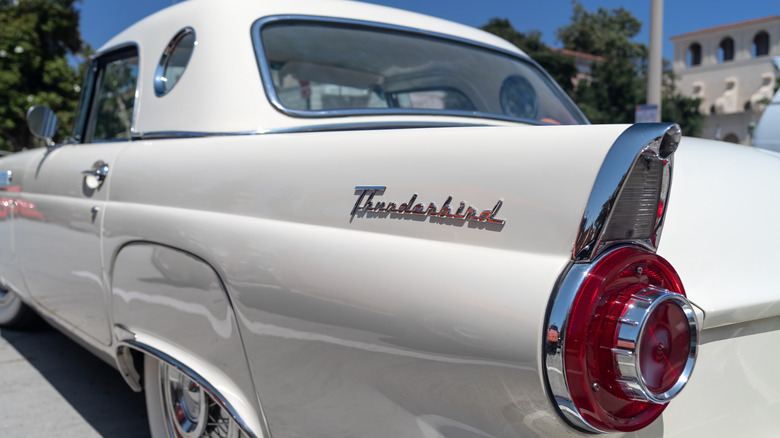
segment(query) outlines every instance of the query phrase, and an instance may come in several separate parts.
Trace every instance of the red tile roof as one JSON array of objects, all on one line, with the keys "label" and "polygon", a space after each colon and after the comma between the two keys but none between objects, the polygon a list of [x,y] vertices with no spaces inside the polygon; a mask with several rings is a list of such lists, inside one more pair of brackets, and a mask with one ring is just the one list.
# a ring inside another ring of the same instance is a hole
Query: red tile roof
[{"label": "red tile roof", "polygon": [[605,57],[598,56],[576,51],[571,50],[567,49],[562,49],[552,48],[552,50],[558,52],[562,54],[571,56],[576,58],[580,58],[601,62],[605,61]]},{"label": "red tile roof", "polygon": [[750,20],[713,27],[703,29],[683,34],[673,36],[669,39],[675,40],[681,38],[723,30],[729,29],[771,21],[780,20],[780,15],[766,17]]}]

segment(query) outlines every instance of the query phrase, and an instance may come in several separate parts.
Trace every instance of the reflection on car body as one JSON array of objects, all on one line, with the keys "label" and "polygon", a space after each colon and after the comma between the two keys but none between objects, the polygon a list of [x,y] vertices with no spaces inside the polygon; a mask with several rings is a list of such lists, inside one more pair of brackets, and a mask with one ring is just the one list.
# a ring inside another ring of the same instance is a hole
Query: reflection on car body
[{"label": "reflection on car body", "polygon": [[582,436],[601,432],[620,436],[735,436],[772,435],[780,425],[770,413],[780,396],[772,346],[780,343],[780,297],[773,274],[780,256],[774,188],[780,185],[780,160],[752,149],[681,137],[677,124],[591,125],[545,71],[512,44],[472,28],[389,8],[344,1],[220,2],[203,0],[179,3],[121,32],[90,58],[71,141],[53,144],[54,115],[42,108],[31,110],[30,127],[49,146],[0,158],[0,325],[20,326],[33,309],[118,369],[131,388],[145,392],[153,437],[440,436]]}]

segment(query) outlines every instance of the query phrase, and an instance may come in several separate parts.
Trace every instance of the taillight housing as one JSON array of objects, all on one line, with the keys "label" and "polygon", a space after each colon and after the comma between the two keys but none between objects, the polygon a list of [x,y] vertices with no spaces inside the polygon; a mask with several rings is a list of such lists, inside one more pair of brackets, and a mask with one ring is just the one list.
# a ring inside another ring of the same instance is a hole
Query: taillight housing
[{"label": "taillight housing", "polygon": [[566,274],[550,309],[545,340],[545,367],[548,384],[558,408],[566,419],[576,427],[590,432],[635,431],[648,425],[660,415],[670,400],[675,397],[686,384],[694,366],[698,344],[698,326],[693,308],[686,298],[681,280],[671,265],[661,257],[645,249],[633,246],[625,246],[606,252],[589,264],[574,264]]}]

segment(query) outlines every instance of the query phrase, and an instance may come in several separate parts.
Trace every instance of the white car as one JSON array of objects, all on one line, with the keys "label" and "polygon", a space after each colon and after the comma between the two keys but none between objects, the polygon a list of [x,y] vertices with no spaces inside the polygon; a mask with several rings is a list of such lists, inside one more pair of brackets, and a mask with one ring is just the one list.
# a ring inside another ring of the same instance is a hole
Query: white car
[{"label": "white car", "polygon": [[[118,369],[132,389],[145,391],[153,437],[529,437],[584,436],[601,432],[619,436],[771,436],[780,431],[780,376],[775,362],[780,358],[779,215],[780,158],[757,150],[681,137],[677,124],[592,125],[543,70],[519,49],[496,37],[465,26],[384,7],[342,1],[230,2],[191,0],[153,14],[113,38],[91,58],[71,141],[0,158],[4,213],[0,221],[0,324],[19,327],[32,309]],[[49,142],[57,117],[38,106],[27,114],[32,131]]]},{"label": "white car", "polygon": [[[774,97],[763,112],[755,131],[753,144],[756,147],[780,152],[780,90]],[[780,67],[780,58],[778,58],[777,63]]]}]

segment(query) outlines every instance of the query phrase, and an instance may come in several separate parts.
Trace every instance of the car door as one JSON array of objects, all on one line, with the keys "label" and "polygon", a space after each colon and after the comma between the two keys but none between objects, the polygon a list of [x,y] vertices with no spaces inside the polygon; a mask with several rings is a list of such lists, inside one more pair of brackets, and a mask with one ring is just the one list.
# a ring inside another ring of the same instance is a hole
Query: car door
[{"label": "car door", "polygon": [[34,205],[38,214],[34,217],[18,216],[15,232],[22,274],[31,296],[54,315],[103,344],[110,344],[110,329],[107,315],[106,286],[101,263],[101,225],[110,187],[111,169],[119,152],[130,143],[137,90],[138,50],[133,46],[108,53],[93,61],[85,83],[74,129],[76,142],[41,151],[28,169],[21,199]]}]

